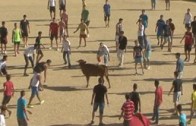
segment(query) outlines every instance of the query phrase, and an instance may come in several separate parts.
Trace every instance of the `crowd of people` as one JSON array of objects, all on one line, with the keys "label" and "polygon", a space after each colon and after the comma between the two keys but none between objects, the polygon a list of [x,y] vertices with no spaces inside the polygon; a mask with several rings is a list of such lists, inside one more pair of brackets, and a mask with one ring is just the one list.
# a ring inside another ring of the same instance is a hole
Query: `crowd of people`
[{"label": "crowd of people", "polygon": [[[27,15],[23,15],[23,19],[20,21],[20,25],[18,27],[18,23],[14,23],[14,28],[12,31],[12,37],[11,39],[14,45],[14,56],[17,57],[20,53],[21,41],[23,41],[24,47],[24,58],[25,62],[24,69],[24,76],[29,76],[27,69],[30,61],[33,73],[30,83],[29,88],[32,92],[28,104],[25,98],[25,91],[20,91],[21,95],[17,102],[17,118],[19,126],[28,126],[28,113],[32,114],[26,107],[30,108],[34,107],[31,103],[36,95],[41,106],[44,102],[39,95],[39,91],[43,91],[42,78],[42,73],[44,73],[43,82],[46,82],[47,70],[52,61],[49,59],[45,62],[41,61],[44,56],[42,49],[46,47],[41,43],[42,31],[38,31],[38,35],[33,46],[29,45],[28,38],[30,31],[30,23],[27,18]],[[173,84],[168,94],[169,96],[173,90],[174,113],[179,116],[179,126],[186,126],[186,116],[183,112],[182,104],[179,105],[180,97],[183,93],[183,86],[182,82],[183,78],[184,62],[190,62],[190,55],[193,45],[195,46],[195,56],[194,63],[196,63],[196,16],[192,17],[191,10],[188,8],[183,21],[186,31],[180,43],[184,40],[184,44],[185,60],[180,59],[181,54],[176,52],[176,69],[174,73],[174,79]],[[71,68],[71,61],[70,57],[71,51],[71,42],[69,41],[68,14],[66,13],[66,9],[67,0],[59,0],[59,14],[60,20],[57,24],[56,7],[56,0],[48,0],[48,8],[50,12],[51,23],[49,25],[49,37],[51,41],[49,49],[54,49],[53,42],[55,38],[56,46],[56,50],[63,52],[63,58],[64,64],[68,64],[68,68]],[[133,57],[135,64],[135,75],[138,75],[138,64],[140,64],[142,71],[142,76],[144,73],[144,69],[150,69],[150,59],[152,51],[151,43],[147,36],[148,36],[146,30],[148,27],[148,16],[145,10],[142,10],[136,23],[138,36],[133,49]],[[2,20],[2,26],[0,27],[0,31],[1,53],[3,57],[0,62],[0,75],[6,77],[6,82],[3,84],[4,88],[4,95],[1,108],[0,120],[0,124],[5,125],[4,114],[5,116],[7,110],[9,117],[12,113],[8,106],[9,102],[14,94],[14,84],[11,80],[11,75],[7,70],[6,66],[7,58],[7,54],[8,30],[6,27],[6,22]],[[157,38],[157,44],[162,50],[167,43],[168,45],[168,52],[172,52],[173,41],[175,33],[175,24],[173,23],[171,18],[164,20],[164,15],[160,15],[160,18],[155,25],[155,30]],[[124,96],[126,100],[121,109],[122,111],[118,119],[124,118],[123,126],[131,126],[132,116],[136,115],[141,112],[141,99],[139,94],[137,91],[137,84],[133,84],[133,92]],[[104,96],[109,104],[107,89],[104,85],[104,79],[99,77],[98,82],[99,84],[94,87],[91,103],[93,108],[91,124],[94,124],[95,111],[99,108],[99,124],[104,125],[103,121],[104,105]],[[124,63],[124,53],[126,52],[128,40],[124,33],[123,19],[120,17],[115,27],[115,49],[119,63],[117,67],[123,67]],[[87,39],[89,36],[89,24],[90,26],[89,13],[85,0],[82,0],[81,22],[74,32],[80,31],[78,48],[81,47],[82,39],[84,40],[84,46],[87,46]],[[159,124],[159,110],[163,100],[163,89],[159,84],[159,80],[155,80],[155,95],[153,115],[151,120],[155,120],[155,124]],[[110,57],[110,52],[108,46],[104,43],[100,42],[97,52],[97,58],[98,64],[103,64],[109,67]],[[110,22],[111,10],[111,6],[108,0],[105,0],[105,4],[103,6],[105,27],[107,28],[111,27]],[[196,84],[193,84],[193,88],[190,120],[187,122],[190,124],[196,108]],[[152,10],[156,10],[156,0],[151,0],[152,4]],[[170,10],[170,0],[165,0],[166,4],[166,10]],[[61,50],[59,42],[62,44]],[[57,41],[59,37],[60,41]],[[148,122],[146,125],[150,125]]]}]

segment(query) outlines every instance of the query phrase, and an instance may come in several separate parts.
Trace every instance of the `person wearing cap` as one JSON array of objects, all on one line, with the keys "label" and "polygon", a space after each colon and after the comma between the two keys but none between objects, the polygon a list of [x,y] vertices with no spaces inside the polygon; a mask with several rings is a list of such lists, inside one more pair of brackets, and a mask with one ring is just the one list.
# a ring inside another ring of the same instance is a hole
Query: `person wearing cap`
[{"label": "person wearing cap", "polygon": [[128,37],[124,36],[124,31],[120,31],[120,35],[118,41],[119,42],[118,45],[117,56],[119,61],[119,65],[117,66],[122,67],[123,67],[124,59],[124,53],[126,52],[127,44],[127,38]]},{"label": "person wearing cap", "polygon": [[24,46],[25,48],[28,47],[28,35],[30,32],[30,28],[29,21],[25,18],[28,16],[24,15],[23,16],[23,20],[20,21],[20,27],[22,35]]},{"label": "person wearing cap", "polygon": [[45,48],[43,44],[41,43],[42,33],[40,30],[38,33],[37,39],[36,37],[34,48],[36,49],[37,56],[36,59],[36,64],[40,62],[40,61],[43,57],[44,56],[42,50],[41,45],[44,49]]},{"label": "person wearing cap", "polygon": [[116,47],[116,52],[118,50],[119,40],[120,32],[123,31],[123,23],[122,25],[123,20],[124,19],[120,18],[118,23],[116,25],[116,31],[115,35]]},{"label": "person wearing cap", "polygon": [[104,65],[106,65],[107,66],[110,59],[109,52],[109,50],[107,46],[101,42],[99,45],[98,52],[97,51],[97,56],[98,64],[101,64],[101,57],[105,58],[104,59]]}]

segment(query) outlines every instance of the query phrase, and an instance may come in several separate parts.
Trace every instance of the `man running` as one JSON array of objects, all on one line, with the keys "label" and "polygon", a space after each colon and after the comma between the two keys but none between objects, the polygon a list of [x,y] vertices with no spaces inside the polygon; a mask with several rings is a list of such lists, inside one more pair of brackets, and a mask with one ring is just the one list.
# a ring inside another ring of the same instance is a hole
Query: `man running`
[{"label": "man running", "polygon": [[0,38],[1,48],[1,52],[2,54],[6,54],[7,52],[6,53],[7,49],[7,45],[8,39],[7,41],[8,32],[7,28],[5,26],[5,21],[2,21],[2,27],[0,27]]},{"label": "man running", "polygon": [[111,7],[110,4],[109,5],[108,0],[106,0],[104,6],[103,5],[104,15],[105,27],[109,27],[110,17],[111,12],[110,14]]},{"label": "man running", "polygon": [[23,20],[20,21],[20,27],[22,35],[24,46],[25,48],[28,47],[28,35],[30,32],[30,28],[29,21],[25,18],[28,16],[24,15],[23,16]]}]

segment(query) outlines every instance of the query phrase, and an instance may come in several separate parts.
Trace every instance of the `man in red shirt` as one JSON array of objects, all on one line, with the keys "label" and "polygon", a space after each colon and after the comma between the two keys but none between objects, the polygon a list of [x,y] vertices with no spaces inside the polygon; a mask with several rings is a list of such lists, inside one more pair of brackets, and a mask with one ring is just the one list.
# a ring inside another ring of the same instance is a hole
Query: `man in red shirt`
[{"label": "man in red shirt", "polygon": [[122,110],[121,114],[119,118],[119,121],[123,116],[124,119],[123,126],[129,126],[131,120],[134,112],[134,103],[130,100],[129,95],[130,94],[126,94],[125,96],[126,100],[122,106],[121,110]]},{"label": "man in red shirt", "polygon": [[59,26],[57,22],[56,24],[56,21],[54,17],[53,19],[49,26],[49,34],[51,42],[51,47],[48,49],[52,49],[53,47],[53,39],[55,38],[57,48],[57,52],[59,50],[58,45],[58,41],[57,43],[58,37],[58,30]]},{"label": "man in red shirt", "polygon": [[14,86],[12,82],[11,80],[10,82],[11,77],[8,73],[6,76],[6,81],[3,85],[4,89],[4,95],[2,103],[2,106],[5,106],[7,111],[8,111],[10,117],[11,114],[11,111],[6,107],[10,100],[13,95],[14,97]]},{"label": "man in red shirt", "polygon": [[[154,107],[152,120],[154,121],[155,120],[155,124],[158,124],[159,120],[159,108],[162,102],[162,96],[163,94],[162,87],[159,86],[159,80],[155,80],[155,84],[154,82],[156,89],[155,90],[155,94]],[[154,119],[156,118],[156,120]]]}]

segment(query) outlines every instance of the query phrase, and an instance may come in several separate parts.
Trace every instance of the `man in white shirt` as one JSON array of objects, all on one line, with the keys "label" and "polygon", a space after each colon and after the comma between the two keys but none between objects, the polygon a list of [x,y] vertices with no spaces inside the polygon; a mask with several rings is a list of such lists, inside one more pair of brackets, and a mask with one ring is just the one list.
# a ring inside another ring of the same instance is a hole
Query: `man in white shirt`
[{"label": "man in white shirt", "polygon": [[104,65],[108,66],[106,65],[108,65],[108,61],[110,60],[109,54],[109,50],[107,46],[105,44],[101,43],[100,44],[97,54],[97,59],[99,63],[98,64],[102,63],[101,62],[101,57],[105,58],[104,59]]},{"label": "man in white shirt", "polygon": [[0,60],[0,75],[7,75],[6,64],[7,59],[7,55],[5,55],[4,54],[3,59]]},{"label": "man in white shirt", "polygon": [[142,23],[142,19],[139,19],[138,23],[139,21],[138,28],[138,40],[141,47],[144,48],[145,47],[144,42],[144,25]]},{"label": "man in white shirt", "polygon": [[29,108],[33,108],[35,106],[31,105],[31,103],[32,101],[35,96],[36,95],[40,103],[40,105],[44,103],[44,100],[41,100],[39,94],[39,90],[41,90],[42,92],[43,88],[43,87],[41,83],[41,77],[40,73],[34,73],[34,74],[30,82],[29,88],[31,88],[31,95],[28,105]]},{"label": "man in white shirt", "polygon": [[116,34],[115,38],[116,44],[116,52],[118,50],[119,40],[120,32],[123,31],[123,27],[122,24],[123,20],[124,19],[120,18],[118,23],[116,25],[116,33],[114,34]]},{"label": "man in white shirt", "polygon": [[186,29],[189,27],[191,27],[192,17],[192,15],[189,8],[187,9],[187,13],[185,13],[183,24],[184,24]]},{"label": "man in white shirt", "polygon": [[36,45],[34,46],[28,47],[28,48],[24,50],[24,57],[26,65],[25,63],[24,74],[24,76],[30,76],[26,73],[27,69],[28,65],[29,65],[29,60],[31,63],[32,68],[34,68],[34,64],[35,54]]},{"label": "man in white shirt", "polygon": [[71,45],[69,40],[68,40],[66,35],[64,35],[63,38],[62,48],[61,52],[63,52],[64,65],[65,64],[69,63],[68,64],[68,68],[71,68],[70,57],[71,52],[71,48],[70,45]]},{"label": "man in white shirt", "polygon": [[[48,8],[50,11],[50,15],[51,19],[55,18],[56,16],[56,0],[48,0]],[[52,16],[52,12],[53,14],[55,16]]]},{"label": "man in white shirt", "polygon": [[5,119],[5,115],[6,107],[4,106],[1,107],[0,120],[0,126],[6,126]]}]

